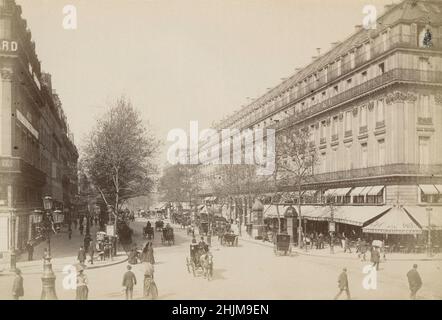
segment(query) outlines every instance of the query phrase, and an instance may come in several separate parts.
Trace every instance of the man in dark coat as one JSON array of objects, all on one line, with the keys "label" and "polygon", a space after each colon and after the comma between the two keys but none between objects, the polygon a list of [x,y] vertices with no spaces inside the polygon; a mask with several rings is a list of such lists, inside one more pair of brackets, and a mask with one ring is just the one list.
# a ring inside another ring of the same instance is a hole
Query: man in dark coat
[{"label": "man in dark coat", "polygon": [[90,263],[93,264],[94,259],[94,255],[95,251],[94,244],[92,241],[89,246],[89,250],[88,251],[90,258]]},{"label": "man in dark coat", "polygon": [[127,269],[128,270],[124,275],[122,285],[124,287],[125,287],[126,296],[126,300],[132,300],[133,296],[133,289],[137,282],[135,275],[131,270],[132,267],[129,265],[128,264]]},{"label": "man in dark coat", "polygon": [[20,297],[24,296],[23,278],[21,275],[21,270],[17,268],[15,271],[16,275],[14,279],[12,291],[12,295],[14,300],[18,300]]},{"label": "man in dark coat", "polygon": [[345,267],[342,272],[339,276],[338,281],[338,285],[339,291],[337,295],[336,295],[334,299],[337,300],[342,293],[343,292],[345,291],[347,295],[347,299],[349,300],[351,299],[350,295],[348,279],[347,274],[347,270]]},{"label": "man in dark coat", "polygon": [[83,264],[86,260],[86,252],[83,247],[84,246],[81,246],[79,251],[78,254],[77,258],[80,263]]},{"label": "man in dark coat", "polygon": [[410,298],[415,301],[417,292],[422,286],[422,281],[420,276],[417,270],[417,264],[414,264],[412,269],[407,273],[407,276],[409,284],[410,292]]},{"label": "man in dark coat", "polygon": [[31,242],[32,241],[28,241],[26,245],[26,249],[28,253],[28,261],[32,261],[33,260],[33,256],[34,248]]}]

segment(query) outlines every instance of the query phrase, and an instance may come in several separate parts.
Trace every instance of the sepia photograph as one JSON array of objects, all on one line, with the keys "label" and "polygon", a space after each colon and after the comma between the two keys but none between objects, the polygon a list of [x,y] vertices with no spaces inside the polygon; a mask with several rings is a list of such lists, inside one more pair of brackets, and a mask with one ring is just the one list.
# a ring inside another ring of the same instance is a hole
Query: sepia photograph
[{"label": "sepia photograph", "polygon": [[[168,317],[196,318],[249,316],[269,318],[275,310],[271,301],[368,300],[442,300],[442,0],[0,0],[0,300],[149,300],[149,307],[169,300]],[[221,302],[207,306],[204,300]]]}]

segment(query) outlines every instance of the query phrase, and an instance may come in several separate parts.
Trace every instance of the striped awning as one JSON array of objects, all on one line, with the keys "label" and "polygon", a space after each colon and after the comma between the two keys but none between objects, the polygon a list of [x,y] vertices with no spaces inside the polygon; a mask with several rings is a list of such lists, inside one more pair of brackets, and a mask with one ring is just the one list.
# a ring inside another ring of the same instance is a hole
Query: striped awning
[{"label": "striped awning", "polygon": [[430,213],[427,211],[427,207],[417,206],[407,206],[403,208],[407,211],[407,213],[409,214],[414,218],[421,227],[428,230],[429,222],[429,217],[430,219],[431,230],[442,230],[442,207],[435,206],[431,207]]},{"label": "striped awning", "polygon": [[[269,205],[264,208],[263,218],[283,218],[286,210],[286,207],[282,205]],[[278,213],[278,209],[279,211],[279,216]]]},{"label": "striped awning", "polygon": [[334,194],[334,196],[345,196],[350,192],[351,188],[339,188],[338,190],[337,188]]},{"label": "striped awning", "polygon": [[374,186],[369,190],[370,191],[366,194],[370,196],[375,196],[379,195],[379,194],[384,188],[384,186]]},{"label": "striped awning", "polygon": [[367,233],[386,234],[421,234],[422,232],[421,228],[415,223],[406,211],[402,208],[397,207],[393,207],[379,218],[367,226],[363,227],[363,232]]},{"label": "striped awning", "polygon": [[335,192],[338,190],[336,189],[329,189],[324,192],[324,197],[327,197],[335,195]]},{"label": "striped awning", "polygon": [[366,187],[357,187],[353,189],[350,194],[351,196],[355,196],[364,195],[362,194],[361,194],[364,190]]},{"label": "striped awning", "polygon": [[429,195],[438,195],[439,193],[438,189],[433,185],[419,185],[419,187],[422,191],[424,194]]},{"label": "striped awning", "polygon": [[381,215],[387,211],[392,207],[390,206],[341,206],[329,207],[325,207],[327,211],[323,216],[331,217],[331,212],[333,209],[333,220],[340,223],[348,224],[358,226],[362,226],[371,220]]}]

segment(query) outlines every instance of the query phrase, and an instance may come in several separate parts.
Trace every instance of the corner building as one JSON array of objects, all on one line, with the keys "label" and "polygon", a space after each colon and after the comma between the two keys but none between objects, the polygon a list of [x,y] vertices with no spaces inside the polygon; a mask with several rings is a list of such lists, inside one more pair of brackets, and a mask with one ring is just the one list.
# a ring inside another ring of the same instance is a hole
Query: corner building
[{"label": "corner building", "polygon": [[0,259],[7,259],[12,248],[19,251],[25,248],[26,242],[38,236],[38,218],[33,215],[33,210],[42,208],[42,198],[47,195],[52,197],[57,208],[63,210],[65,215],[69,215],[76,201],[77,187],[77,168],[78,152],[73,141],[61,103],[51,84],[50,75],[43,73],[35,49],[35,44],[26,22],[21,16],[21,7],[12,0],[0,0],[0,170]]},{"label": "corner building", "polygon": [[[416,1],[405,0],[397,4],[386,6],[385,11],[378,19],[376,29],[367,30],[357,25],[353,34],[343,41],[332,44],[331,50],[315,58],[312,62],[285,81],[217,125],[217,129],[228,128],[273,128],[277,131],[289,126],[308,127],[310,132],[310,147],[319,154],[320,161],[314,169],[313,181],[304,185],[303,209],[301,213],[303,232],[322,232],[327,234],[329,222],[337,223],[337,233],[410,242],[423,241],[428,235],[429,225],[433,236],[433,243],[442,244],[442,148],[440,142],[442,138],[442,0]],[[216,165],[210,170],[205,166],[201,181],[206,187],[203,195],[210,195],[209,180],[216,176]],[[298,226],[296,217],[285,224],[289,234],[295,235]],[[275,209],[270,205],[264,210],[264,217],[274,218]],[[334,199],[334,218],[325,202],[330,198]]]}]

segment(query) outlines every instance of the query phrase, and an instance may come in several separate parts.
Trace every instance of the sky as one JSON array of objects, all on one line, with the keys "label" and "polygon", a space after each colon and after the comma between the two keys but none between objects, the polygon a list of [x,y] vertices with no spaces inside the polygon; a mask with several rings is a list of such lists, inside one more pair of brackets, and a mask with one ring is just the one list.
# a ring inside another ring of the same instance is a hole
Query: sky
[{"label": "sky", "polygon": [[[353,32],[355,25],[361,25],[364,17],[362,10],[365,5],[375,5],[379,16],[385,4],[391,4],[390,0],[103,0],[16,0],[22,7],[22,16],[27,20],[43,70],[52,74],[52,83],[60,97],[77,145],[81,149],[83,138],[91,129],[99,115],[106,111],[107,105],[123,94],[140,110],[146,123],[164,144],[158,155],[158,163],[165,163],[167,147],[171,144],[166,141],[168,131],[177,127],[188,131],[190,121],[198,120],[200,131],[249,102],[248,98],[256,98],[294,73],[296,68],[306,66],[317,53],[316,47],[323,53],[330,49],[330,43],[343,40]],[[63,29],[63,8],[67,5],[75,6],[77,13],[77,30]]]}]

